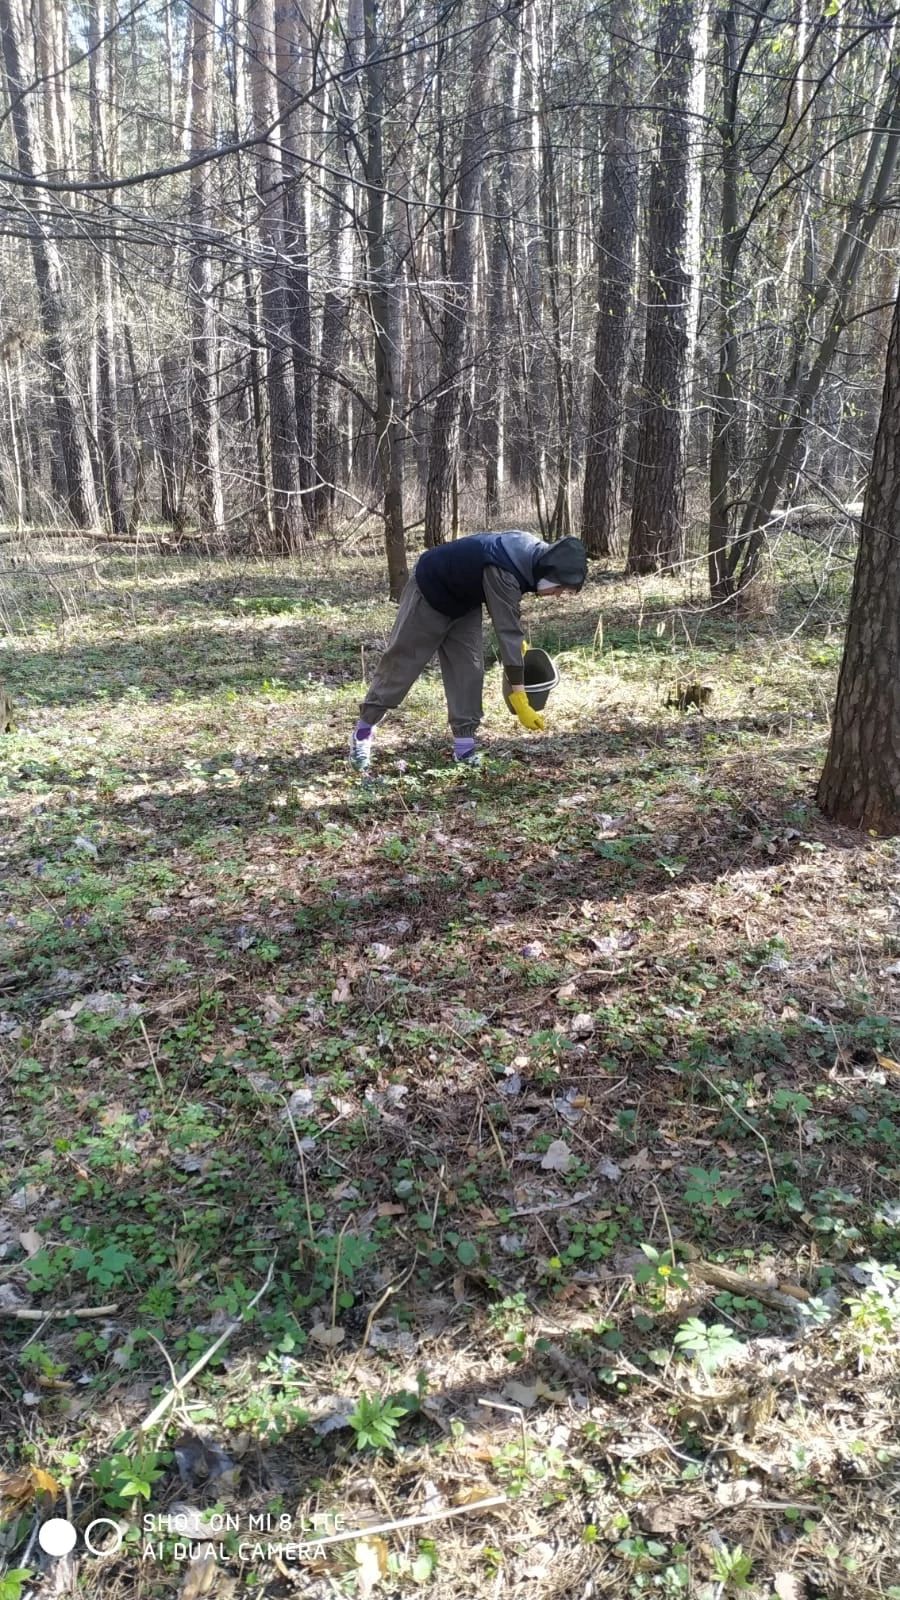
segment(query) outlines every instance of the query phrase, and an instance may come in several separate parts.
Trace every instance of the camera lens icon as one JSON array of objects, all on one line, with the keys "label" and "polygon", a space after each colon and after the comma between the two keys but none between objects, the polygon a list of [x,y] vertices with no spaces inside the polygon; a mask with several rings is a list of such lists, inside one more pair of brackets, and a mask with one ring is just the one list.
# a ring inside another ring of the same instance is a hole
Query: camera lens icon
[{"label": "camera lens icon", "polygon": [[[100,1517],[90,1522],[84,1530],[83,1536],[86,1549],[91,1555],[100,1556],[115,1554],[122,1546],[125,1537],[121,1526],[112,1518]],[[77,1543],[78,1531],[71,1522],[63,1518],[53,1518],[42,1524],[38,1534],[38,1542],[44,1553],[54,1558],[60,1558],[70,1553]]]}]

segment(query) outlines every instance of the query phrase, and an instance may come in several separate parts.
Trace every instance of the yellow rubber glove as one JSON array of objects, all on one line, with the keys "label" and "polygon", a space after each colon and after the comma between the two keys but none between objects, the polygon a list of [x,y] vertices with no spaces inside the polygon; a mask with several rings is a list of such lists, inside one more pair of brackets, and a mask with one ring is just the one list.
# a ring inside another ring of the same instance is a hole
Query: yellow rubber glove
[{"label": "yellow rubber glove", "polygon": [[528,642],[523,639],[522,644],[522,652],[523,658],[526,656],[530,648]]},{"label": "yellow rubber glove", "polygon": [[543,715],[534,711],[529,704],[525,691],[524,689],[511,692],[508,697],[509,704],[515,712],[521,725],[528,731],[544,731],[545,723]]}]

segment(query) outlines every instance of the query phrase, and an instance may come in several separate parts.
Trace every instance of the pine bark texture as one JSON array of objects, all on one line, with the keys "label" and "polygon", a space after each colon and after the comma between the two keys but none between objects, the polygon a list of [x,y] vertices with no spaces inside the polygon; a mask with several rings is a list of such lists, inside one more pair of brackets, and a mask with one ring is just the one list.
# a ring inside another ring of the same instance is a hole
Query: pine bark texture
[{"label": "pine bark texture", "polygon": [[630,572],[647,573],[676,566],[684,555],[685,443],[689,284],[686,261],[689,160],[688,112],[693,64],[694,0],[661,0],[655,57],[657,93],[661,99],[658,152],[651,171],[648,224],[647,317],[634,494],[627,566]]},{"label": "pine bark texture", "polygon": [[388,227],[385,187],[384,129],[385,111],[385,41],[382,35],[378,0],[363,0],[366,61],[365,79],[366,173],[368,193],[367,224],[368,304],[374,341],[375,397],[375,450],[383,498],[384,536],[390,598],[398,599],[408,578],[403,509],[403,462],[399,419],[401,390],[395,365],[399,325],[393,233]]},{"label": "pine bark texture", "polygon": [[817,791],[818,803],[828,816],[839,822],[885,834],[900,834],[900,529],[897,522],[900,503],[900,297],[898,293],[890,338],[880,420],[864,503],[847,632],[828,753]]},{"label": "pine bark texture", "polygon": [[624,403],[627,364],[632,328],[632,306],[638,209],[638,156],[635,142],[636,118],[634,107],[638,59],[635,0],[619,0],[610,18],[611,44],[604,124],[601,211],[597,245],[598,273],[598,302],[582,505],[582,536],[590,556],[605,557],[618,552],[625,420]]},{"label": "pine bark texture", "polygon": [[276,35],[276,58],[284,182],[285,248],[285,296],[291,336],[299,479],[302,498],[300,504],[304,525],[313,520],[313,495],[315,464],[314,425],[314,359],[309,284],[309,250],[306,185],[306,123],[311,82],[311,31],[300,0],[276,0],[274,16]]},{"label": "pine bark texture", "polygon": [[722,44],[721,197],[721,228],[718,305],[717,309],[718,359],[712,410],[712,432],[709,463],[709,493],[708,570],[711,597],[719,602],[728,598],[733,590],[728,565],[731,520],[730,509],[737,415],[738,347],[736,322],[737,274],[741,240],[738,215],[739,155],[737,144],[737,103],[740,86],[736,10],[732,4],[719,19]]},{"label": "pine bark texture", "polygon": [[303,531],[292,337],[285,273],[284,175],[280,150],[273,0],[251,0],[248,16],[248,45],[254,121],[259,140],[256,151],[257,192],[262,260],[260,271],[261,297],[261,335],[265,345],[269,432],[268,440],[276,553],[290,554],[301,545]]},{"label": "pine bark texture", "polygon": [[[72,521],[81,529],[97,529],[100,518],[86,425],[61,252],[52,235],[51,221],[43,202],[37,199],[28,207],[27,222],[41,325],[54,400],[61,456],[64,465],[66,497]],[[0,35],[18,159],[22,172],[30,176],[47,171],[47,159],[34,96],[30,89],[35,74],[28,53],[29,28],[22,0],[0,0]]]},{"label": "pine bark texture", "polygon": [[[115,327],[115,297],[110,246],[104,243],[98,250],[95,267],[98,441],[108,524],[113,535],[120,538],[128,532],[119,414]],[[101,44],[104,22],[103,0],[96,0],[89,14],[89,89],[91,136],[91,175],[97,179],[113,168],[108,109],[115,116],[115,51]]]},{"label": "pine bark texture", "polygon": [[[215,306],[210,238],[212,225],[210,199],[211,164],[199,164],[191,174],[190,203],[191,237],[189,278],[192,328],[191,347],[191,424],[199,522],[202,530],[216,536],[224,527],[224,507],[221,472]],[[213,0],[195,0],[192,60],[191,155],[200,155],[213,144],[212,81],[213,46],[215,37]]]},{"label": "pine bark texture", "polygon": [[504,346],[508,328],[509,263],[511,248],[512,172],[511,149],[512,130],[517,112],[517,59],[512,47],[508,43],[499,79],[494,140],[497,151],[497,171],[490,193],[491,220],[487,268],[487,328],[482,409],[481,445],[485,469],[485,508],[488,525],[499,517],[505,480],[506,408],[507,377]]},{"label": "pine bark texture", "polygon": [[467,107],[461,144],[456,206],[441,330],[437,399],[432,420],[425,502],[425,546],[434,546],[457,533],[454,515],[454,486],[457,467],[462,386],[475,261],[476,205],[481,179],[480,167],[484,157],[485,109],[490,95],[492,30],[485,22],[472,35]]}]

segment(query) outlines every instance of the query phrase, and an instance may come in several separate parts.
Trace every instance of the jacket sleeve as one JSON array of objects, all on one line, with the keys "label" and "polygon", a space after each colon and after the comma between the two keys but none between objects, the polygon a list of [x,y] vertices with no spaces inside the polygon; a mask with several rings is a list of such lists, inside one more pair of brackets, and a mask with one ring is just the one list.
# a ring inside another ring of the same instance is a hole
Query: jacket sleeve
[{"label": "jacket sleeve", "polygon": [[520,615],[521,591],[519,584],[513,574],[495,566],[488,566],[484,568],[483,585],[485,600],[498,641],[501,661],[511,684],[520,686],[525,682],[522,663],[524,636]]}]

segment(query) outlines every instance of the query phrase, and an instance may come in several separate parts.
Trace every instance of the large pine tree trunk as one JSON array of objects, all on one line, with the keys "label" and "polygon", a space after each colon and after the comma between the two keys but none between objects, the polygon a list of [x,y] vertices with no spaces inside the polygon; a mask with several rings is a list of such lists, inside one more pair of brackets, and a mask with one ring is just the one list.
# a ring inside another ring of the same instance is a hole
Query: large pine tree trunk
[{"label": "large pine tree trunk", "polygon": [[[202,531],[216,535],[224,528],[224,509],[220,461],[219,408],[216,339],[216,317],[210,244],[212,163],[202,163],[191,172],[190,203],[191,238],[190,291],[192,314],[191,373],[191,414],[194,467],[197,481],[198,515]],[[192,65],[191,155],[196,158],[213,144],[213,94],[214,0],[195,0]]]},{"label": "large pine tree trunk", "polygon": [[428,547],[443,543],[449,530],[454,537],[458,531],[452,518],[458,450],[462,381],[475,264],[476,208],[484,149],[484,111],[490,95],[492,27],[485,11],[472,36],[467,107],[461,143],[457,192],[457,212],[452,240],[442,321],[437,398],[432,420],[425,504],[425,542]]},{"label": "large pine tree trunk", "polygon": [[638,205],[638,157],[635,141],[635,109],[638,51],[634,0],[618,0],[610,19],[611,42],[603,143],[602,208],[597,246],[599,287],[588,437],[586,442],[581,533],[590,556],[607,556],[617,553],[619,545],[618,527],[621,501],[625,379],[630,338]]},{"label": "large pine tree trunk", "polygon": [[[352,189],[349,178],[341,182],[335,173],[330,180],[333,186],[328,212],[328,280],[323,301],[316,396],[314,525],[327,528],[332,520],[341,467],[341,439],[339,423],[341,392],[334,376],[341,370],[351,303],[352,260],[352,239],[348,219],[352,213]],[[347,0],[343,64],[345,74],[353,73],[334,93],[335,133],[331,165],[338,169],[345,164],[349,171],[353,156],[354,121],[358,103],[359,72],[364,60],[362,9],[361,0]]]},{"label": "large pine tree trunk", "polygon": [[[249,510],[253,525],[260,519],[264,532],[264,547],[272,548],[275,542],[273,525],[265,408],[263,363],[264,351],[260,330],[258,274],[253,263],[258,254],[257,234],[252,222],[248,194],[250,182],[246,155],[242,152],[237,154],[235,175],[238,198],[238,215],[242,219],[241,240],[241,284],[245,334],[245,393],[249,402],[249,420],[252,431],[256,468],[255,479],[248,470],[250,483]],[[242,18],[242,0],[227,0],[231,7],[229,48],[225,57],[231,104],[232,138],[239,142],[248,127],[250,95],[244,25]],[[253,159],[251,153],[248,167],[252,171]]]},{"label": "large pine tree trunk", "polygon": [[900,503],[900,297],[898,293],[890,338],[880,420],[864,504],[846,641],[837,694],[829,750],[816,795],[825,813],[839,822],[885,834],[900,833],[900,543],[897,526],[897,508]]},{"label": "large pine tree trunk", "polygon": [[[115,334],[114,288],[110,246],[101,239],[98,244],[95,273],[96,299],[96,353],[98,396],[98,440],[109,525],[114,535],[123,537],[129,528],[125,500],[118,399]],[[104,23],[103,0],[95,0],[89,15],[89,80],[91,175],[94,180],[114,171],[115,164],[110,146],[110,120],[107,116],[107,105],[115,119],[115,54],[110,44],[101,46]]]},{"label": "large pine tree trunk", "polygon": [[721,219],[718,317],[718,364],[712,413],[712,434],[709,464],[710,504],[708,538],[708,568],[711,597],[720,602],[732,593],[728,568],[728,550],[735,442],[738,368],[737,299],[737,269],[742,237],[738,225],[739,151],[737,141],[737,115],[740,78],[735,4],[731,4],[720,19],[722,46],[722,90]]},{"label": "large pine tree trunk", "polygon": [[541,175],[540,202],[545,260],[545,282],[547,287],[550,318],[550,344],[555,392],[558,436],[556,452],[557,484],[554,507],[549,522],[549,538],[559,538],[571,536],[572,423],[574,408],[571,350],[565,346],[562,318],[562,285],[564,273],[561,261],[561,228],[557,171],[553,140],[545,107],[545,91],[542,83],[540,129]]},{"label": "large pine tree trunk", "polygon": [[693,70],[695,0],[664,0],[660,13],[655,56],[657,92],[662,102],[659,124],[659,147],[649,182],[647,314],[636,471],[627,567],[630,572],[644,573],[674,567],[684,556],[684,461],[688,333],[687,329],[690,289],[686,260],[689,160],[688,112]]},{"label": "large pine tree trunk", "polygon": [[254,120],[259,140],[257,147],[257,194],[260,211],[259,228],[262,247],[261,284],[261,330],[267,353],[266,379],[269,417],[269,443],[276,552],[290,555],[302,542],[303,522],[298,452],[292,338],[285,280],[285,241],[282,162],[278,138],[274,17],[272,0],[251,0],[248,16],[248,41]]},{"label": "large pine tree trunk", "polygon": [[[39,191],[32,192],[26,200],[26,221],[36,282],[40,319],[55,405],[59,441],[65,470],[69,511],[76,526],[85,529],[97,528],[100,519],[66,296],[62,262]],[[23,173],[30,176],[47,172],[46,155],[33,84],[35,70],[28,53],[29,32],[21,0],[0,0],[0,33],[18,162]]]},{"label": "large pine tree trunk", "polygon": [[285,277],[286,301],[291,333],[299,478],[302,495],[300,507],[305,525],[313,523],[312,495],[315,478],[314,410],[314,357],[310,303],[306,133],[309,94],[312,82],[312,33],[301,0],[275,0],[276,54],[279,108],[283,120],[281,133],[285,220]]},{"label": "large pine tree trunk", "polygon": [[497,127],[495,137],[497,168],[491,191],[487,274],[487,348],[485,353],[482,410],[481,446],[485,463],[485,502],[487,525],[493,525],[499,517],[505,478],[505,431],[507,396],[506,343],[508,336],[509,253],[511,248],[512,170],[511,153],[517,110],[519,76],[513,43],[507,43],[504,64],[499,77]]},{"label": "large pine tree trunk", "polygon": [[390,597],[398,599],[408,578],[404,530],[402,458],[398,416],[400,392],[395,366],[399,317],[396,303],[394,245],[386,230],[385,164],[383,143],[385,111],[385,42],[380,33],[377,0],[363,0],[366,60],[365,116],[366,132],[365,173],[368,196],[367,222],[368,298],[374,345],[376,454],[383,495],[384,533]]}]

